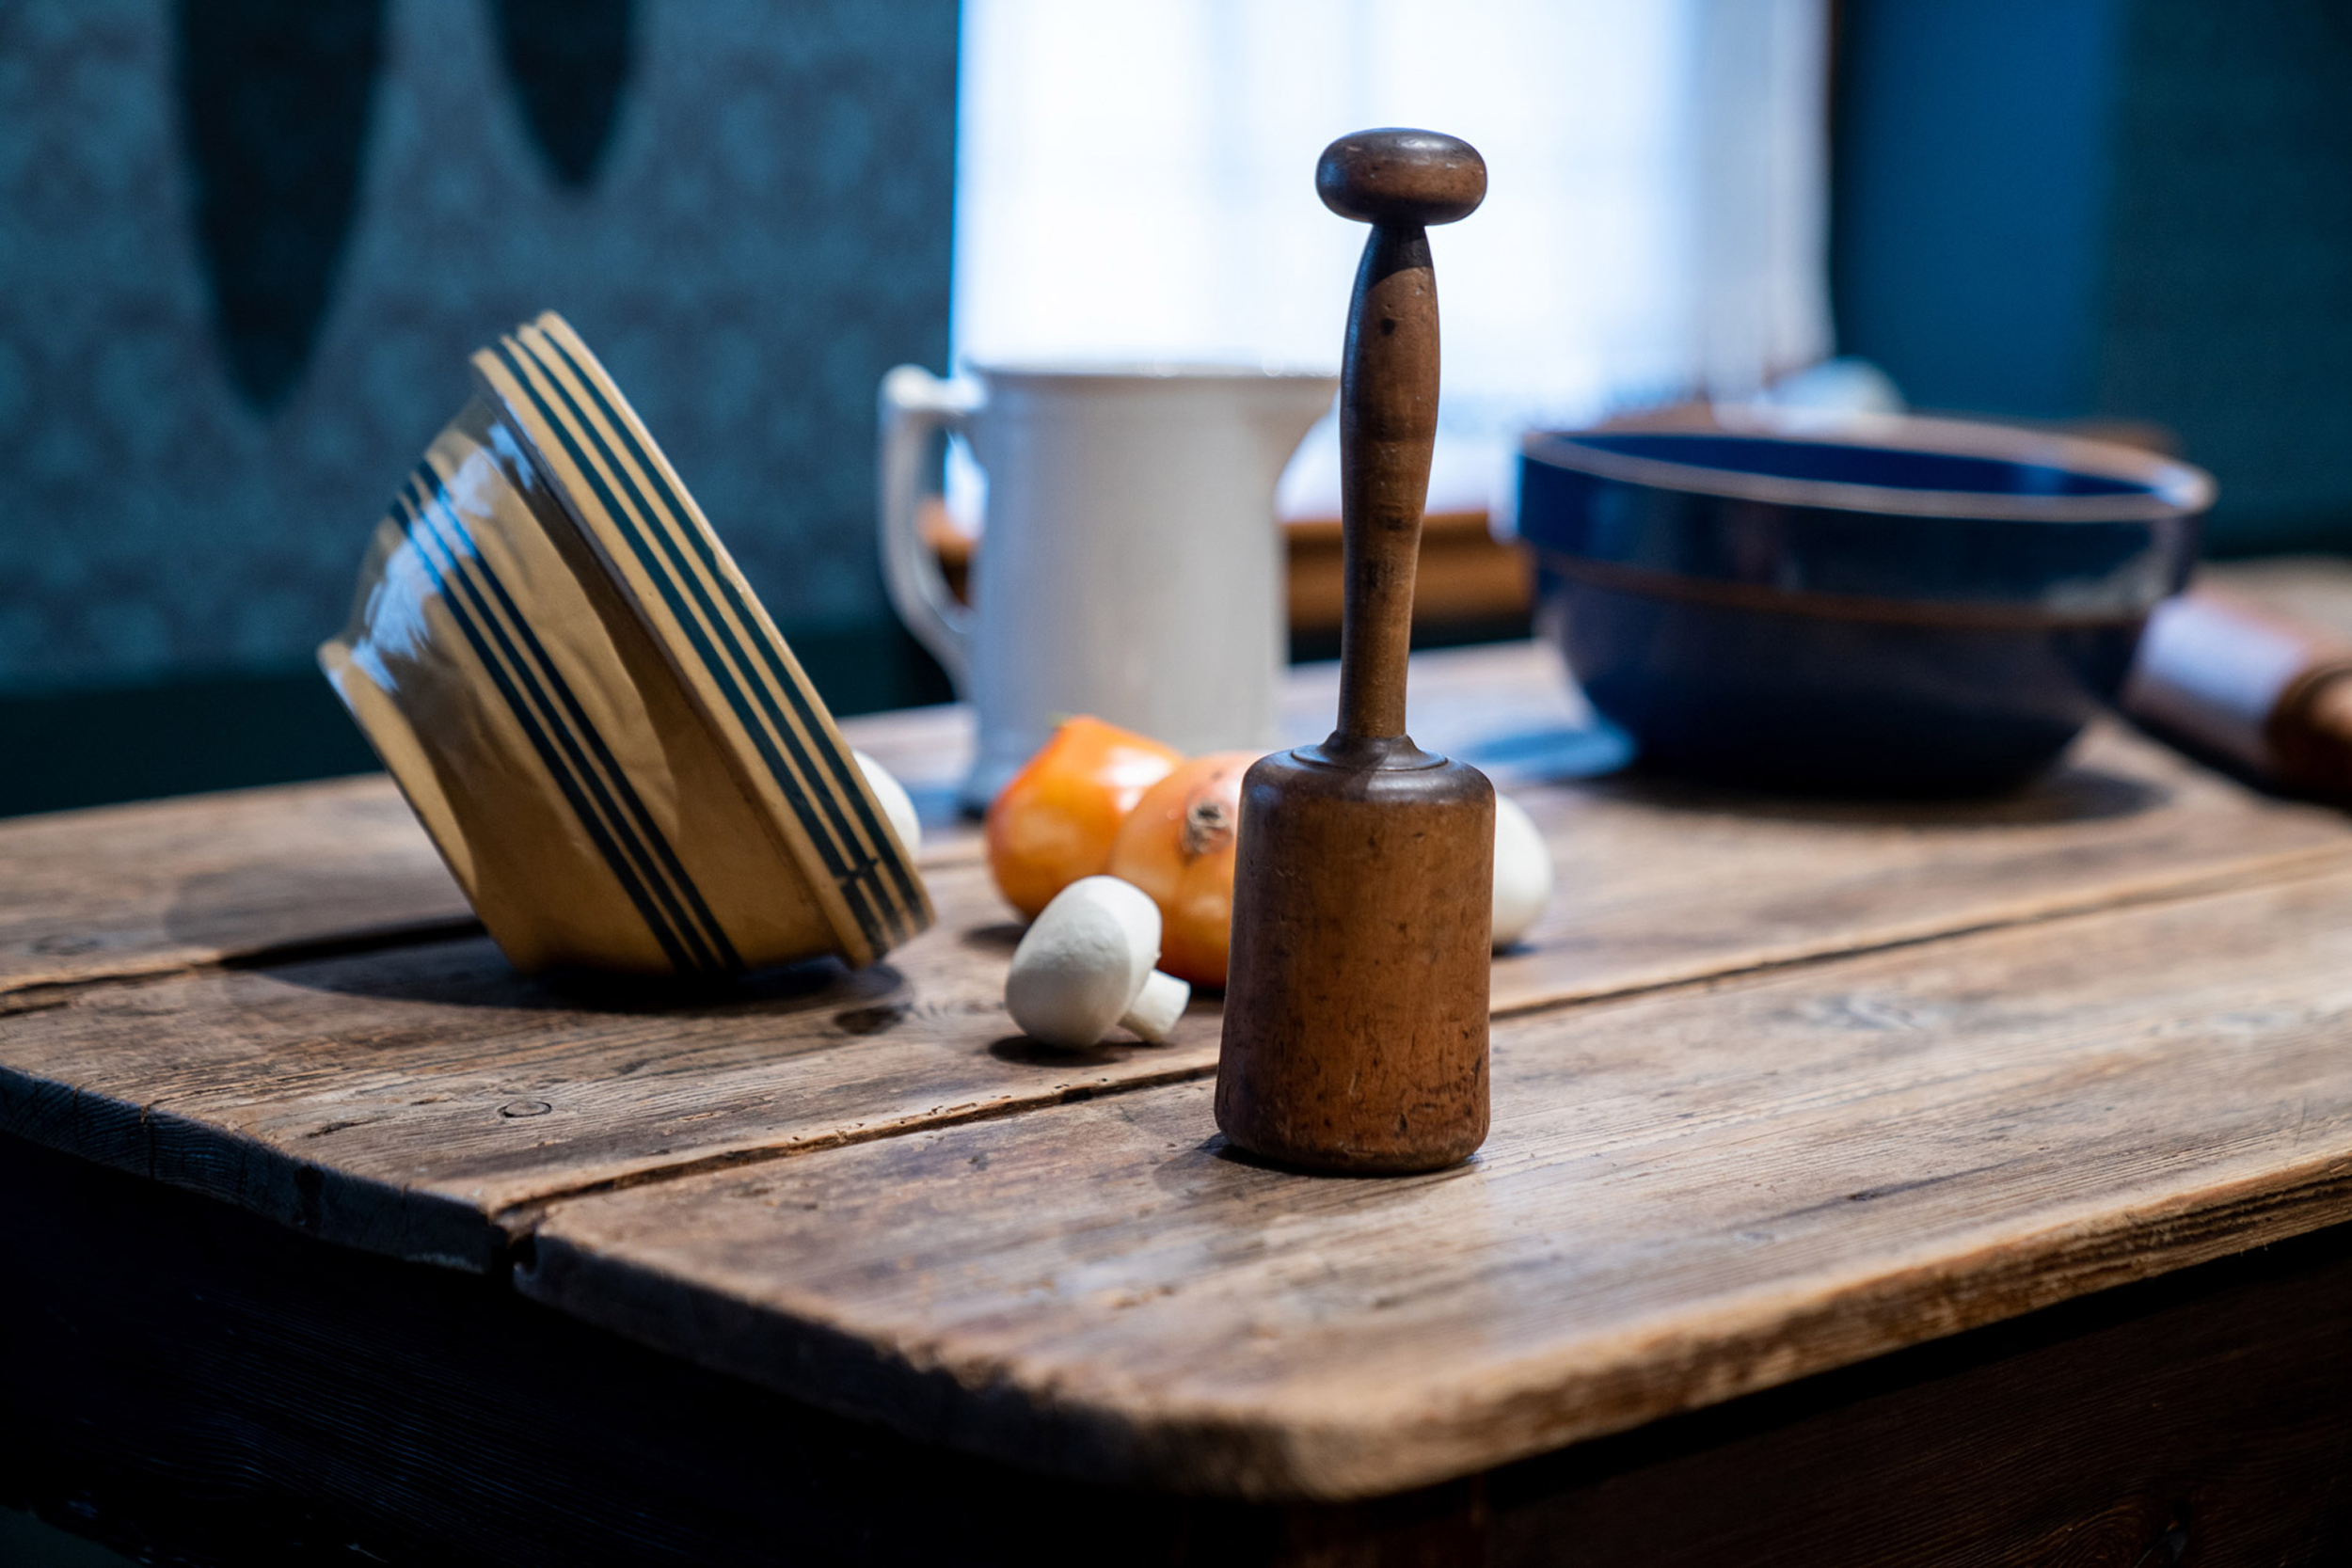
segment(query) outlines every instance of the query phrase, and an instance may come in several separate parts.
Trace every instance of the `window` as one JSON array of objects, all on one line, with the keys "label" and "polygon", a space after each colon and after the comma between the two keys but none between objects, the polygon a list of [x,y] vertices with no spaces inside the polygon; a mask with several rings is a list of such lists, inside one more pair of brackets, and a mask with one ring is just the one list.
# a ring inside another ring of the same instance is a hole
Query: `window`
[{"label": "window", "polygon": [[[1822,0],[1468,0],[1443,7],[1371,0],[964,0],[953,341],[959,361],[1153,359],[1335,364],[1361,228],[1327,213],[1311,188],[1315,155],[1335,134],[1375,125],[1422,125],[1466,136],[1487,159],[1491,194],[1478,214],[1435,233],[1445,336],[1444,435],[1431,504],[1485,504],[1518,430],[1689,395],[1738,398],[1827,354]],[[1303,453],[1286,486],[1286,510],[1336,512],[1336,449],[1327,437]]]}]

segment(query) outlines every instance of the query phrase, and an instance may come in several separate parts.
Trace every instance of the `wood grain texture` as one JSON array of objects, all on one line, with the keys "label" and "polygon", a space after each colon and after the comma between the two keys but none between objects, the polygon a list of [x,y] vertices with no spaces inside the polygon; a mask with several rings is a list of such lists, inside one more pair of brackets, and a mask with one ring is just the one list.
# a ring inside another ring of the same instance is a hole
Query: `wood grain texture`
[{"label": "wood grain texture", "polygon": [[[272,953],[408,941],[469,927],[471,913],[387,777],[364,777],[0,820],[0,991],[257,959]],[[1940,853],[1939,825],[1955,835],[2010,825],[2014,840],[1988,856],[2045,860],[2064,823],[2107,822],[2059,852],[2089,857],[2085,880],[2106,875],[2180,821],[2189,858],[2236,863],[2323,843],[2339,818],[2265,800],[2103,723],[2075,749],[2072,769],[2011,802],[1915,813],[1783,805],[1625,783],[1527,802],[1550,821],[1605,824],[1562,858],[1569,888],[1551,918],[1571,921],[1580,886],[1608,900],[1618,866],[1608,855],[1614,794],[1629,788],[1685,813],[1690,828],[1712,839],[1739,836],[1740,821],[1784,816],[1885,826],[1891,837],[1917,823],[1919,861]],[[1410,680],[1410,728],[1426,747],[1477,765],[1507,791],[1616,767],[1623,744],[1598,730],[1548,647],[1525,641],[1415,655]],[[979,837],[953,805],[973,746],[970,710],[952,705],[844,720],[843,736],[906,781],[926,820],[925,866],[977,859]],[[2286,612],[2352,622],[2352,577],[2253,564],[2206,568],[2209,576]],[[1286,745],[1322,738],[1338,697],[1337,664],[1295,666],[1285,678],[1282,721]],[[1692,974],[1690,952],[1658,951],[1647,975]],[[1498,1005],[1526,1006],[1498,973]],[[1787,927],[1767,909],[1764,934]],[[1902,876],[1879,864],[1867,877]]]},{"label": "wood grain texture", "polygon": [[645,1351],[516,1296],[502,1282],[418,1268],[314,1243],[235,1211],[0,1137],[0,1256],[41,1260],[0,1296],[0,1504],[28,1508],[142,1561],[243,1568],[258,1563],[379,1562],[435,1565],[796,1564],[1018,1565],[1104,1562],[1206,1568],[1453,1568],[1463,1557],[1404,1552],[1437,1499],[1407,1497],[1366,1508],[1254,1509],[1059,1481],[907,1442]]},{"label": "wood grain texture", "polygon": [[[2344,1218],[2352,1160],[2352,872],[2340,816],[2261,799],[2113,728],[2094,730],[2066,770],[2024,795],[1968,806],[1867,809],[1708,794],[1640,777],[1529,787],[1590,761],[1593,737],[1541,653],[1520,646],[1416,664],[1434,738],[1514,784],[1563,854],[1564,897],[1497,975],[1496,1138],[1475,1164],[1437,1178],[1308,1183],[1225,1157],[1207,1139],[1215,1008],[1187,1017],[1175,1047],[1052,1058],[1013,1037],[994,1002],[1010,932],[967,847],[929,867],[944,923],[883,969],[781,975],[717,1000],[520,982],[484,941],[340,922],[378,911],[358,834],[294,827],[305,791],[259,793],[203,832],[166,830],[226,800],[149,807],[146,849],[101,813],[0,826],[0,911],[36,888],[98,915],[42,934],[119,939],[110,958],[0,998],[0,1129],[232,1201],[321,1237],[480,1270],[523,1256],[532,1292],[649,1343],[958,1448],[1038,1467],[1240,1497],[1351,1497],[1395,1490],[1698,1406]],[[188,873],[255,875],[254,891],[185,907],[245,921],[222,942],[163,951]],[[947,709],[874,726],[916,755],[962,721]],[[1296,676],[1293,694],[1327,715],[1332,670]],[[291,887],[268,879],[270,857],[322,854]],[[7,847],[21,828],[47,846],[25,872]]]},{"label": "wood grain texture", "polygon": [[0,990],[161,972],[287,949],[381,942],[461,932],[476,925],[465,899],[388,776],[373,774],[318,784],[216,794],[0,820]]},{"label": "wood grain texture", "polygon": [[1524,804],[1552,847],[1560,881],[1549,909],[1493,970],[1492,1008],[1501,1015],[1787,961],[2171,896],[2192,888],[2221,888],[2332,863],[2352,841],[2342,813],[2265,798],[2125,729],[2095,722],[2055,771],[2016,793],[1970,802],[1881,804],[1765,797],[1631,773],[1554,789],[1501,784]]},{"label": "wood grain texture", "polygon": [[1323,744],[1262,756],[1245,775],[1232,892],[1232,951],[1217,1066],[1216,1125],[1237,1147],[1295,1168],[1357,1175],[1440,1169],[1468,1157],[1486,1137],[1489,1120],[1487,1059],[1495,815],[1493,785],[1475,768],[1423,753],[1404,738],[1377,739],[1349,735],[1343,726]]},{"label": "wood grain texture", "polygon": [[[0,820],[0,991],[266,958],[269,955],[406,942],[471,928],[472,913],[388,777],[365,775],[350,779]],[[1580,726],[1590,720],[1549,655],[1527,643],[1424,656],[1418,663],[1435,733],[1452,744],[1500,738],[1518,757],[1547,768],[1612,754]],[[981,852],[977,828],[958,816],[954,797],[972,754],[971,713],[960,705],[851,718],[840,726],[850,745],[873,754],[907,784],[926,819],[925,867],[976,861]],[[1285,733],[1303,740],[1327,730],[1337,669],[1311,665],[1293,672],[1286,685]]]},{"label": "wood grain texture", "polygon": [[1343,136],[1325,149],[1315,168],[1315,189],[1333,213],[1371,225],[1354,284],[1343,349],[1339,410],[1344,578],[1341,661],[1340,732],[1386,739],[1406,733],[1406,682],[1416,567],[1437,423],[1440,373],[1439,320],[1432,258],[1423,225],[1455,222],[1476,209],[1486,191],[1484,161],[1466,142],[1427,132],[1385,130]]},{"label": "wood grain texture", "polygon": [[1215,1009],[1181,1020],[1169,1048],[1111,1046],[1073,1056],[1023,1039],[1001,1009],[1003,973],[1014,938],[977,863],[941,867],[930,879],[942,923],[881,964],[854,973],[826,961],[712,993],[519,978],[485,938],[261,968],[231,968],[25,997],[12,1015],[0,1000],[0,1132],[236,1202],[329,1240],[469,1269],[492,1267],[533,1204],[562,1193],[755,1154],[773,1154],[1202,1071],[1215,1057]]},{"label": "wood grain texture", "polygon": [[2010,930],[1498,1023],[1494,1042],[1494,1132],[1479,1159],[1448,1174],[1314,1182],[1236,1161],[1211,1137],[1208,1085],[1185,1084],[561,1204],[539,1226],[526,1292],[660,1348],[925,1438],[1067,1473],[1251,1497],[1371,1496],[1455,1477],[2352,1217],[2352,873]]},{"label": "wood grain texture", "polygon": [[914,1444],[631,1345],[486,1281],[325,1246],[233,1210],[0,1137],[0,1255],[41,1260],[0,1295],[0,1343],[35,1354],[0,1354],[0,1499],[146,1560],[222,1566],[319,1559],[506,1565],[596,1562],[1015,1564],[1120,1563],[1385,1568],[1580,1563],[1831,1568],[1888,1563],[2249,1567],[2340,1560],[2352,1520],[2352,1441],[2340,1413],[2352,1402],[2352,1227],[2207,1264],[1450,1485],[1362,1504],[1260,1506],[1084,1485]]},{"label": "wood grain texture", "polygon": [[1639,1563],[1645,1568],[1837,1568],[1915,1563],[1943,1568],[2254,1568],[2343,1562],[2352,1540],[2352,1227],[2336,1228],[2183,1271],[1507,1468],[1487,1478],[1490,1568],[1564,1563]]},{"label": "wood grain texture", "polygon": [[[1113,1045],[1080,1058],[1051,1054],[1019,1038],[1001,1008],[1002,972],[1015,934],[978,862],[951,850],[926,867],[941,925],[861,976],[822,966],[714,1000],[655,992],[596,992],[519,980],[481,939],[151,977],[133,986],[35,989],[0,1000],[0,1130],[217,1196],[340,1242],[472,1268],[490,1267],[544,1200],[587,1188],[865,1139],[1214,1070],[1219,1021],[1214,1001],[1198,1001],[1168,1048]],[[2352,833],[2333,813],[2265,800],[2119,732],[2101,732],[2043,790],[1980,806],[1916,809],[1773,806],[1631,779],[1522,791],[1561,857],[1564,893],[1526,943],[1494,966],[1493,1001],[1506,1013],[2290,873],[2352,854]],[[1499,768],[1549,758],[1568,704],[1564,688],[1486,679],[1486,672],[1541,669],[1527,649],[1432,661],[1438,678],[1416,681],[1464,736],[1487,737]],[[272,913],[284,922],[349,905],[356,886],[299,883],[316,897]],[[413,825],[393,815],[384,832],[431,856]],[[1295,684],[1328,704],[1327,668]],[[252,816],[277,797],[232,802]],[[267,858],[249,876],[272,887]]]},{"label": "wood grain texture", "polygon": [[[0,820],[0,990],[164,973],[211,963],[262,961],[276,954],[389,944],[461,933],[477,926],[465,899],[388,776],[370,774],[327,782],[228,792]],[[977,839],[954,817],[949,796],[971,742],[968,713],[945,706],[847,721],[844,736],[920,786],[931,783],[933,861],[974,859]]]}]

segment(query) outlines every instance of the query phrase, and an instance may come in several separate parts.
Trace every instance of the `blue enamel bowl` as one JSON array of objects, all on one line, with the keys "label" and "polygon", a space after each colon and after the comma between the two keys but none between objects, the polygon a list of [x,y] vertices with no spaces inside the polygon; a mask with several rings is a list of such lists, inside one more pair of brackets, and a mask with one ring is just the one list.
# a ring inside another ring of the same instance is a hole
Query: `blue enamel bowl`
[{"label": "blue enamel bowl", "polygon": [[2215,489],[2204,472],[2125,448],[1960,421],[1876,416],[1817,432],[1783,425],[1534,434],[1523,441],[1518,530],[1538,562],[1539,619],[1597,709],[1632,735],[1648,763],[1767,787],[1867,794],[1955,794],[2008,787],[2043,768],[2120,689],[2150,610],[2184,584]]}]

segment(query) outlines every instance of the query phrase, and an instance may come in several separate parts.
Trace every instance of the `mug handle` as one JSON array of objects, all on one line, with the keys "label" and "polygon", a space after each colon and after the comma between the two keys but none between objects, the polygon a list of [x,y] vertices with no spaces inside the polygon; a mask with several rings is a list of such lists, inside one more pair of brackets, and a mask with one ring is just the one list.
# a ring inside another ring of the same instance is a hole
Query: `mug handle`
[{"label": "mug handle", "polygon": [[921,464],[933,431],[965,434],[982,398],[971,383],[937,378],[917,365],[900,365],[884,375],[879,390],[880,435],[878,484],[880,546],[885,584],[894,608],[910,631],[945,668],[959,694],[966,695],[972,611],[952,595],[934,550],[922,539],[916,523]]}]

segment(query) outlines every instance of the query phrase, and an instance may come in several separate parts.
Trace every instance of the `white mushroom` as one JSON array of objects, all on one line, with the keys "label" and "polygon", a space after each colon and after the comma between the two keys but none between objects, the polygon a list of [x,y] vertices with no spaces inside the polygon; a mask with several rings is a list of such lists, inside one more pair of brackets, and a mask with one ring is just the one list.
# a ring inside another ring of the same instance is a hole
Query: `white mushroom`
[{"label": "white mushroom", "polygon": [[1185,1006],[1191,988],[1184,981],[1156,971],[1162,918],[1153,899],[1131,883],[1099,874],[1077,880],[1057,895],[1027,928],[1013,956],[1006,985],[1006,1006],[1014,1022],[1032,1038],[1069,1050],[1093,1047],[1115,1026],[1123,1026],[1150,1043],[1163,1043]]},{"label": "white mushroom", "polygon": [[1554,886],[1554,870],[1549,845],[1525,810],[1506,796],[1496,795],[1492,923],[1492,946],[1497,952],[1513,944],[1529,929],[1549,900]]},{"label": "white mushroom", "polygon": [[912,858],[919,854],[922,836],[919,818],[910,795],[901,784],[873,757],[862,752],[852,750],[851,754],[908,856]]}]

